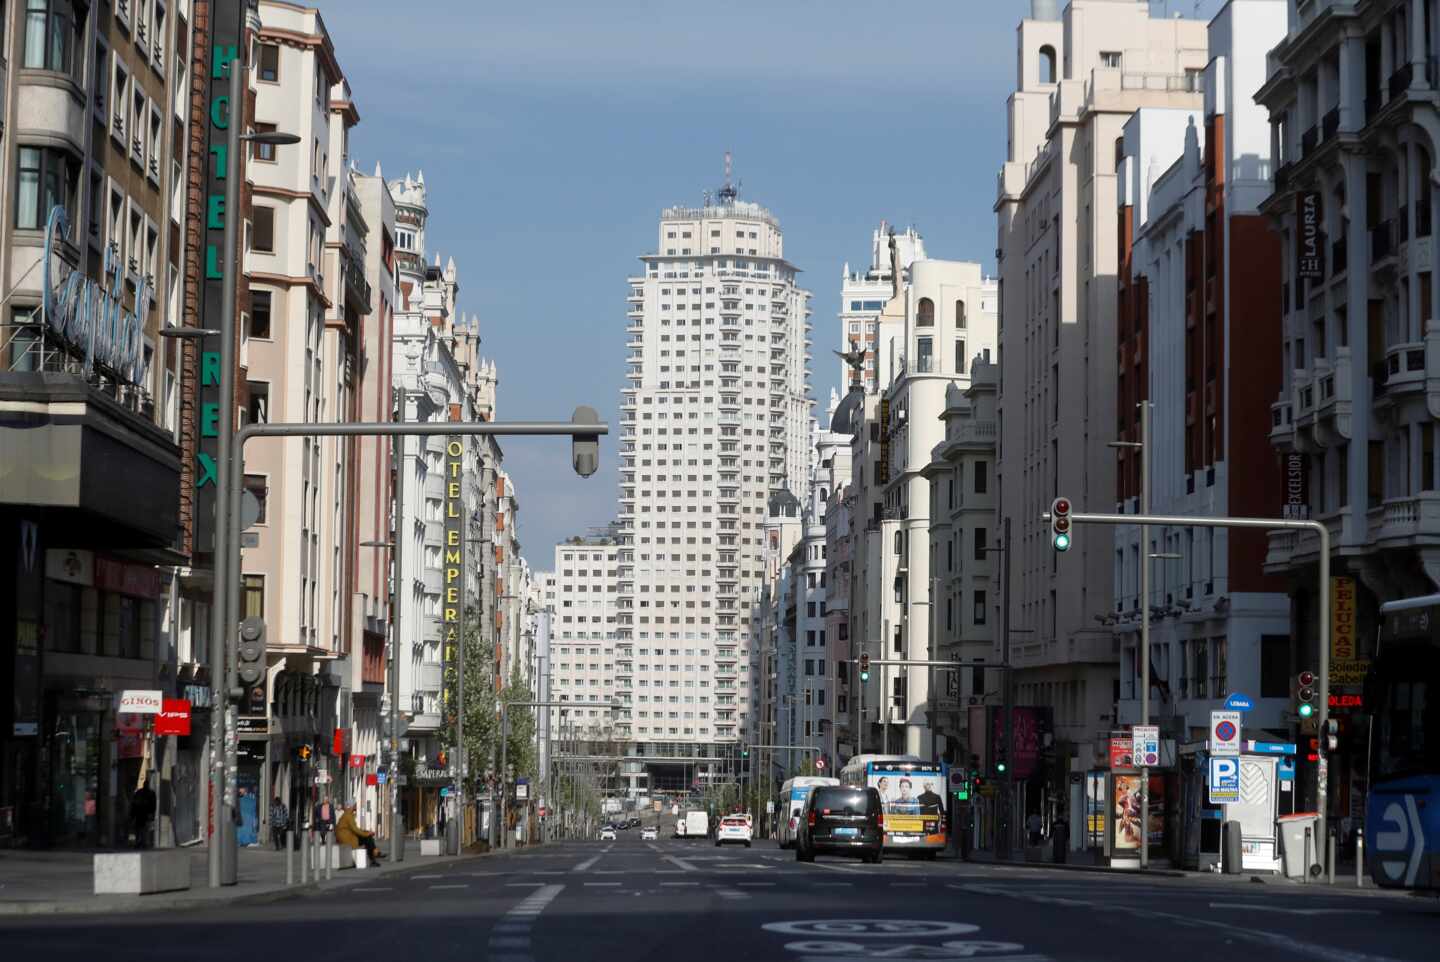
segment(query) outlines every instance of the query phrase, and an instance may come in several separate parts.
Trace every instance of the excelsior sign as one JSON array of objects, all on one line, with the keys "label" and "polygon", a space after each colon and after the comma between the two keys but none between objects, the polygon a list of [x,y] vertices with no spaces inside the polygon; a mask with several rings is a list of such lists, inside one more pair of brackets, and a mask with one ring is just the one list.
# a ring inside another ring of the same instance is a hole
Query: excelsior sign
[{"label": "excelsior sign", "polygon": [[[69,242],[70,222],[65,207],[52,206],[47,222],[44,248],[42,309],[48,330],[82,357],[84,374],[89,377],[97,366],[127,384],[138,384],[144,375],[143,348],[144,317],[148,316],[152,291],[144,275],[122,271],[120,260],[112,248],[105,249],[102,285],[60,260],[63,270],[57,270],[58,241]],[[135,288],[134,310],[126,311],[123,304],[124,280],[130,280]]]}]

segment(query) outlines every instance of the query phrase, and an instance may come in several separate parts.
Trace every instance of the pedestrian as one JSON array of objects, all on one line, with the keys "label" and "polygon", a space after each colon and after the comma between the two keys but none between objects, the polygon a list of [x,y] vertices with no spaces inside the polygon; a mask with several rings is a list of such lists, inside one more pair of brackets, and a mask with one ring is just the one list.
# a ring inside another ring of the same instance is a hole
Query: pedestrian
[{"label": "pedestrian", "polygon": [[1053,845],[1053,861],[1058,864],[1063,864],[1067,861],[1069,832],[1068,823],[1063,816],[1058,816],[1052,824],[1051,830]]},{"label": "pedestrian", "polygon": [[1027,828],[1029,835],[1029,844],[1032,846],[1039,846],[1042,842],[1042,837],[1043,821],[1039,813],[1032,813],[1027,820]]},{"label": "pedestrian", "polygon": [[353,849],[364,848],[370,860],[377,860],[385,857],[385,853],[378,850],[374,838],[374,833],[360,827],[356,819],[356,806],[352,803],[344,807],[343,813],[335,827],[335,835],[337,843]]},{"label": "pedestrian", "polygon": [[289,827],[289,810],[278,795],[273,798],[269,813],[269,820],[273,846],[276,851],[284,851],[287,831]]},{"label": "pedestrian", "polygon": [[314,807],[312,822],[314,829],[319,835],[319,842],[322,846],[326,844],[330,832],[334,830],[336,821],[335,810],[330,798],[326,796]]},{"label": "pedestrian", "polygon": [[130,809],[130,817],[136,848],[145,848],[150,823],[153,819],[157,808],[157,799],[154,790],[150,788],[147,781],[139,786],[132,797]]}]

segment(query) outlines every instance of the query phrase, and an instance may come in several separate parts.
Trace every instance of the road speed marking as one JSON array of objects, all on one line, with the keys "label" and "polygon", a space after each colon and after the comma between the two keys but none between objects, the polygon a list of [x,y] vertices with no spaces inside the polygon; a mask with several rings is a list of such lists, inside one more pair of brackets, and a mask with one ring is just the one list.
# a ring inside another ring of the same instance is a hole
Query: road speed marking
[{"label": "road speed marking", "polygon": [[762,926],[764,930],[783,935],[812,936],[841,936],[849,938],[926,938],[969,934],[979,931],[979,926],[967,923],[931,920],[865,919],[844,918],[840,919],[806,920],[769,923]]}]

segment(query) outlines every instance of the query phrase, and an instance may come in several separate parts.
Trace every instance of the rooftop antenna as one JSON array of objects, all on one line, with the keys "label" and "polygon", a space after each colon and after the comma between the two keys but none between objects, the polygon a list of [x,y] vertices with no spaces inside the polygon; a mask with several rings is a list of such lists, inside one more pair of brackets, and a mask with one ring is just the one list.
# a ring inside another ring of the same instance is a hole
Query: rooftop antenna
[{"label": "rooftop antenna", "polygon": [[717,193],[722,204],[733,204],[736,199],[738,191],[732,184],[733,165],[731,152],[727,151],[724,154],[724,183]]}]

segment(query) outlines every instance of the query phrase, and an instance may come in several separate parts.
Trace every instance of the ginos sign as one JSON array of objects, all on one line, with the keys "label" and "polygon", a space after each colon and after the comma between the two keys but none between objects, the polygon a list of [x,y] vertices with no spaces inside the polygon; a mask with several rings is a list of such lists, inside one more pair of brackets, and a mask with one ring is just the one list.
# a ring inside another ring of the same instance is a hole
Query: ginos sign
[{"label": "ginos sign", "polygon": [[[143,376],[143,342],[144,318],[148,315],[152,293],[145,276],[122,272],[120,260],[111,247],[104,254],[104,283],[99,283],[66,264],[63,273],[55,269],[60,241],[69,243],[70,224],[67,210],[57,205],[51,209],[46,228],[43,270],[43,308],[46,325],[53,334],[83,359],[83,373],[89,377],[97,365],[106,373],[128,384],[138,384]],[[134,310],[128,311],[123,306],[124,278],[133,281],[135,289]]]}]

